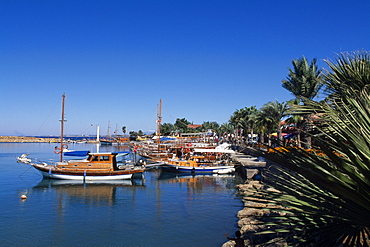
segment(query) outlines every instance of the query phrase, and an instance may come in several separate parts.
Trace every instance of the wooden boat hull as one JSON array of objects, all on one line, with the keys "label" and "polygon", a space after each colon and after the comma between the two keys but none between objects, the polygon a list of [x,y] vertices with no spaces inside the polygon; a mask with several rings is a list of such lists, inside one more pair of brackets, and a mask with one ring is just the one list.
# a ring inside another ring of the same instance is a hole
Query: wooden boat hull
[{"label": "wooden boat hull", "polygon": [[31,164],[36,169],[46,178],[58,179],[67,180],[95,180],[93,181],[100,180],[116,180],[131,179],[134,173],[140,173],[144,172],[144,169],[122,170],[103,172],[105,171],[91,171],[87,170],[75,171],[67,171],[60,169],[56,169],[53,165]]}]

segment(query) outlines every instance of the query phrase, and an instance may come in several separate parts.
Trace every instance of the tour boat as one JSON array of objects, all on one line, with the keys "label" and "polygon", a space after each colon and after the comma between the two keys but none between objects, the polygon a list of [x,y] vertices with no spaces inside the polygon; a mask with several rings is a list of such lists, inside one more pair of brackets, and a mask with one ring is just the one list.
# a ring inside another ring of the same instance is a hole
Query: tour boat
[{"label": "tour boat", "polygon": [[17,161],[31,165],[41,173],[46,178],[60,179],[77,180],[110,180],[131,179],[134,173],[142,173],[145,169],[145,165],[127,164],[116,160],[120,153],[114,153],[110,152],[106,153],[91,153],[89,152],[86,159],[74,159],[66,161],[52,163],[40,162],[33,162],[32,159],[26,158],[24,154]]},{"label": "tour boat", "polygon": [[64,115],[64,106],[65,96],[63,93],[62,100],[62,113],[61,128],[60,147],[55,147],[54,151],[56,154],[60,154],[60,158],[59,162],[51,163],[39,162],[35,162],[31,159],[27,158],[28,154],[24,154],[17,158],[19,162],[29,164],[39,171],[44,177],[57,179],[78,180],[110,180],[131,179],[134,173],[142,173],[145,169],[145,163],[133,164],[127,164],[124,162],[117,161],[117,157],[120,153],[109,152],[111,153],[91,153],[87,151],[83,154],[88,158],[81,159],[63,160],[63,154],[72,154],[64,151],[68,149],[68,144],[63,143]]},{"label": "tour boat", "polygon": [[174,159],[167,159],[161,167],[162,170],[171,172],[184,173],[202,174],[207,173],[217,173],[220,171],[227,173],[233,173],[235,170],[233,166],[228,164],[227,160],[214,161],[210,161],[206,156],[202,155],[192,155],[184,159],[182,158]]}]

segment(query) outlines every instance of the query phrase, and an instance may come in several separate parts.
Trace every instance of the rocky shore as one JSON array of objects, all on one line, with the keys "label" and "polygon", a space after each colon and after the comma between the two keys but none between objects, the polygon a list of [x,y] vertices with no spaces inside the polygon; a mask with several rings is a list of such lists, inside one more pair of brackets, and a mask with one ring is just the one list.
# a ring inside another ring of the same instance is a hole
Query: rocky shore
[{"label": "rocky shore", "polygon": [[25,143],[46,143],[55,142],[59,142],[59,139],[57,138],[40,138],[36,137],[18,136],[0,136],[0,142],[11,143],[18,143],[16,142]]},{"label": "rocky shore", "polygon": [[[260,203],[254,201],[250,201],[248,197],[250,189],[272,191],[279,192],[274,189],[264,184],[259,181],[248,181],[244,184],[237,185],[238,192],[243,198],[244,208],[237,213],[238,221],[238,226],[244,240],[246,247],[250,247],[285,246],[289,245],[284,241],[283,241],[275,234],[266,234],[256,235],[256,233],[268,230],[273,230],[268,228],[269,227],[262,224],[268,220],[268,215],[280,215],[281,213],[271,208],[271,204],[266,210],[267,206],[266,203],[261,201]],[[222,247],[232,247],[235,245],[235,241],[230,240],[222,245]],[[262,244],[271,240],[274,239],[274,243],[270,245]],[[277,205],[276,208],[277,209],[282,207]]]},{"label": "rocky shore", "polygon": [[[275,208],[270,205],[268,207],[265,201],[256,202],[255,200],[252,201],[249,196],[251,190],[270,191],[280,193],[267,184],[260,181],[253,180],[253,176],[260,171],[272,165],[273,163],[269,161],[262,161],[257,159],[257,154],[253,152],[253,149],[245,149],[241,152],[231,156],[234,163],[242,165],[246,170],[246,180],[244,184],[237,185],[238,192],[242,197],[244,208],[237,213],[238,223],[238,227],[241,233],[246,247],[288,246],[288,244],[280,239],[278,235],[274,234],[264,234],[256,235],[256,233],[268,230],[272,230],[262,223],[269,221],[269,215],[281,215],[280,211],[275,209],[281,209],[281,206],[276,205]],[[221,247],[234,247],[235,241],[231,240],[224,243]],[[263,244],[273,239],[274,243],[269,245]],[[232,238],[234,233],[229,233]]]}]

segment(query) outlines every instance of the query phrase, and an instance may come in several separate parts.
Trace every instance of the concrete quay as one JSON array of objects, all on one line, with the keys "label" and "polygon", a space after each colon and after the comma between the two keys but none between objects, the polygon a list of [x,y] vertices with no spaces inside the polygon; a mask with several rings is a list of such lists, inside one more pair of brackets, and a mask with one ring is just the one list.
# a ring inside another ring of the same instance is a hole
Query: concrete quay
[{"label": "concrete quay", "polygon": [[233,161],[234,162],[239,163],[245,167],[246,168],[264,168],[266,165],[266,161],[262,158],[254,156],[247,154],[241,153],[237,153],[235,154],[231,154],[231,158]]},{"label": "concrete quay", "polygon": [[253,179],[256,174],[260,173],[262,169],[266,167],[266,161],[262,158],[249,154],[239,152],[234,154],[233,155],[232,153],[230,157],[233,163],[236,168],[236,172],[242,177],[243,177],[248,180],[249,180]]}]

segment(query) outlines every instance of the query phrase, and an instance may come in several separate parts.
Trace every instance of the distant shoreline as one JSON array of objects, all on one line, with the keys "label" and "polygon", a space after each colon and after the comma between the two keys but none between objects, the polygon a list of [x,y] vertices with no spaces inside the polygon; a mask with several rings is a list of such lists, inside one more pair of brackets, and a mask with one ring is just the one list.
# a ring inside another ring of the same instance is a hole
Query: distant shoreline
[{"label": "distant shoreline", "polygon": [[46,143],[55,142],[59,142],[60,140],[59,138],[51,137],[37,137],[19,136],[0,136],[0,142],[5,143],[3,142],[8,143],[24,142],[35,143]]}]

